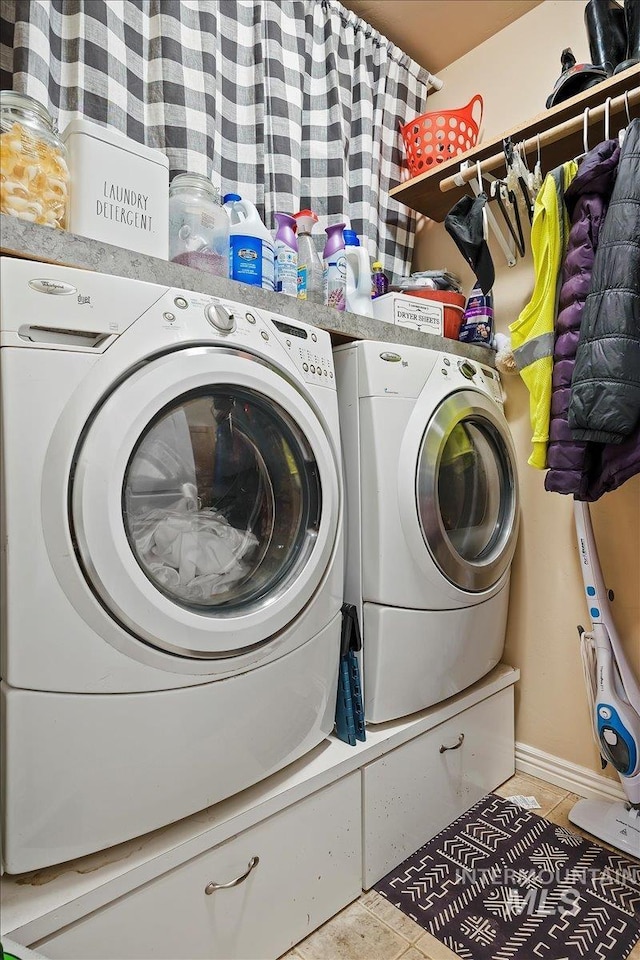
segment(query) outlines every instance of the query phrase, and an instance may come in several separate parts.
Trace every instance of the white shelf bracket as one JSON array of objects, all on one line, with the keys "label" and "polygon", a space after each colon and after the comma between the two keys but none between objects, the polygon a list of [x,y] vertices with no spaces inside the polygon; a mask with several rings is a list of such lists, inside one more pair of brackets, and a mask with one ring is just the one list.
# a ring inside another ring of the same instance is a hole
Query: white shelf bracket
[{"label": "white shelf bracket", "polygon": [[[507,264],[510,268],[516,265],[516,250],[514,240],[510,237],[505,237],[487,201],[486,208],[488,227],[493,233],[506,259]],[[461,176],[462,171],[467,169],[470,165],[469,161],[464,161],[460,166],[460,174],[456,175],[455,180],[458,186],[468,185],[471,189],[476,197],[483,191],[477,178],[466,181]],[[489,182],[496,178],[484,173],[482,179],[486,178]]]}]

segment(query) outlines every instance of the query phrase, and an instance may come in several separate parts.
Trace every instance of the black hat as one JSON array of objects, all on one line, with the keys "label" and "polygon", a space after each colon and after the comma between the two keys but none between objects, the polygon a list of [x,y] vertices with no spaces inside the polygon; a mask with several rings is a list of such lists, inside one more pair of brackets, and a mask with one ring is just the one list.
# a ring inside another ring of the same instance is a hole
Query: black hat
[{"label": "black hat", "polygon": [[446,229],[473,270],[485,296],[491,289],[495,278],[494,264],[487,244],[484,238],[483,209],[488,200],[486,194],[481,193],[476,198],[466,195],[451,208],[444,221]]},{"label": "black hat", "polygon": [[562,72],[546,102],[546,107],[551,108],[572,97],[607,79],[607,73],[604,67],[592,64],[577,64],[570,48],[566,48],[562,53],[561,59],[562,65]]}]

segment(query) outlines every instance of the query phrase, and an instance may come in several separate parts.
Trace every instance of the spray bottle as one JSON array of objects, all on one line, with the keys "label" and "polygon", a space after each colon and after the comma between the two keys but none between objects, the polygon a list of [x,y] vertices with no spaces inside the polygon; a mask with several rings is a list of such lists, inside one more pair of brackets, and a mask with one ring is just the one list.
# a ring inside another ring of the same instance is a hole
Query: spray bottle
[{"label": "spray bottle", "polygon": [[282,213],[276,213],[275,218],[277,225],[275,237],[275,290],[291,297],[297,297],[298,275],[298,242],[296,236],[296,221],[293,216]]},{"label": "spray bottle", "polygon": [[345,310],[346,259],[345,260],[343,231],[345,227],[344,222],[324,228],[327,236],[323,254],[323,270],[324,304],[341,311]]},{"label": "spray bottle", "polygon": [[294,215],[297,223],[298,249],[298,298],[319,304],[323,304],[323,265],[312,238],[313,225],[318,221],[317,215],[307,208]]}]

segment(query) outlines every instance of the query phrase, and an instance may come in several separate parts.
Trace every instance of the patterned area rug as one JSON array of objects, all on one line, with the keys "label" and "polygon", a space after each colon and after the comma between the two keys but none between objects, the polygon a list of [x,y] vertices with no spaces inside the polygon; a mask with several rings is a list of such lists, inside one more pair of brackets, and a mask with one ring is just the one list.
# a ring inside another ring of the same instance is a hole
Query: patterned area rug
[{"label": "patterned area rug", "polygon": [[374,888],[464,960],[625,960],[640,936],[640,863],[615,854],[491,793],[380,881]]}]

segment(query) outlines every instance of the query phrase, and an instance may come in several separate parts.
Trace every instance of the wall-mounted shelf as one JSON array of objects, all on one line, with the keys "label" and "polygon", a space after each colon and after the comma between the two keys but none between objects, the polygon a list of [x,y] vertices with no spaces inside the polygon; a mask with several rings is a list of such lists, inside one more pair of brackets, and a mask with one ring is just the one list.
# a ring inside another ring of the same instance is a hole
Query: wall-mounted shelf
[{"label": "wall-mounted shelf", "polygon": [[640,65],[637,65],[538,115],[521,125],[506,131],[499,136],[481,143],[470,150],[440,164],[420,175],[404,182],[391,190],[390,195],[395,199],[438,222],[442,222],[450,209],[469,188],[464,185],[460,186],[453,184],[452,177],[459,173],[462,162],[467,161],[474,165],[480,160],[482,172],[499,175],[505,170],[502,155],[502,139],[510,136],[513,142],[532,141],[528,154],[531,168],[536,158],[536,135],[540,136],[542,168],[546,172],[583,151],[583,112],[589,107],[589,142],[592,147],[603,138],[603,118],[605,101],[611,97],[611,135],[615,136],[619,128],[627,123],[623,96],[627,91],[629,106],[634,107],[640,104]]}]

